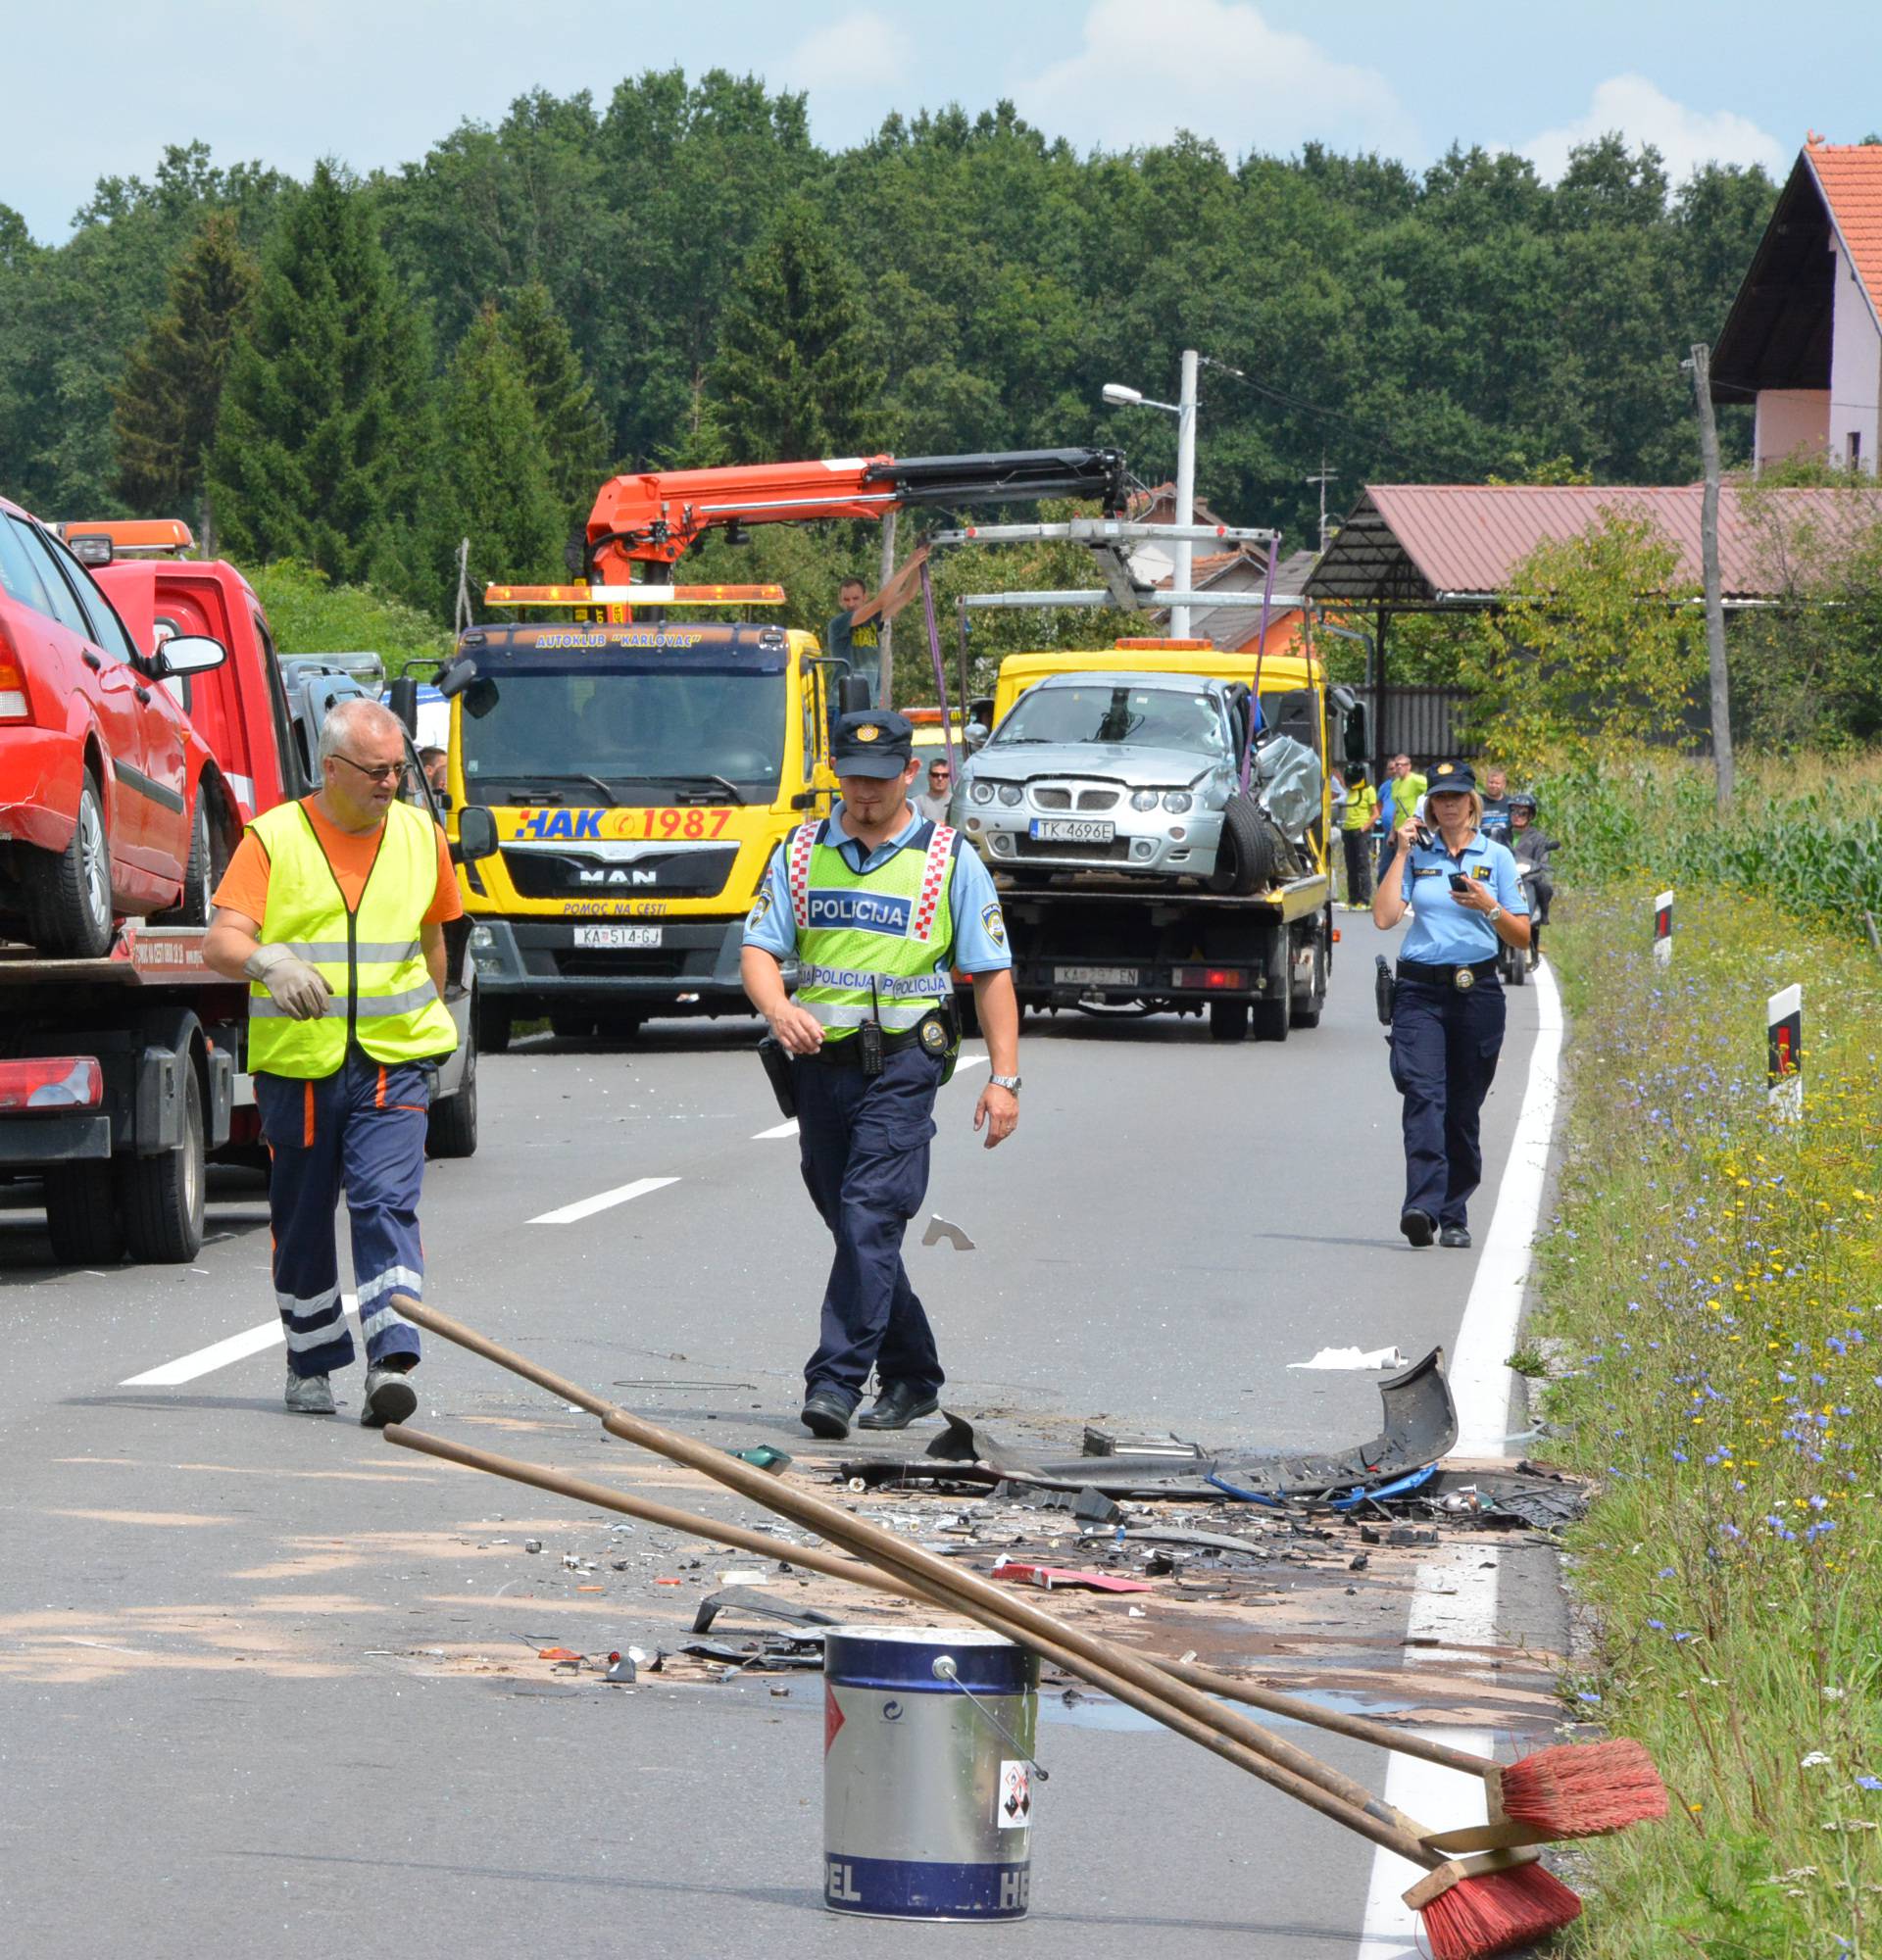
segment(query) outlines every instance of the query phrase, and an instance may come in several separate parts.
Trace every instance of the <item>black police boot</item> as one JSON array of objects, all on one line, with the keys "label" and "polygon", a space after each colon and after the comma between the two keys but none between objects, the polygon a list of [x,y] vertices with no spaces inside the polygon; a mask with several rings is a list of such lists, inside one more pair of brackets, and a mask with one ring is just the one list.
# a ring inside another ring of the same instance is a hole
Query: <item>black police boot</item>
[{"label": "black police boot", "polygon": [[838,1390],[827,1385],[813,1388],[807,1396],[800,1414],[801,1423],[817,1438],[843,1441],[849,1434],[852,1405]]},{"label": "black police boot", "polygon": [[894,1383],[884,1388],[872,1407],[858,1418],[858,1428],[871,1430],[897,1430],[907,1427],[912,1420],[936,1412],[939,1405],[936,1396],[916,1389],[905,1383]]},{"label": "black police boot", "polygon": [[1431,1245],[1436,1234],[1436,1221],[1425,1211],[1412,1207],[1403,1213],[1400,1226],[1401,1232],[1412,1248],[1425,1248]]},{"label": "black police boot", "polygon": [[1439,1242],[1442,1247],[1456,1249],[1469,1249],[1472,1243],[1471,1236],[1467,1228],[1460,1224],[1450,1224],[1443,1227],[1439,1235]]}]

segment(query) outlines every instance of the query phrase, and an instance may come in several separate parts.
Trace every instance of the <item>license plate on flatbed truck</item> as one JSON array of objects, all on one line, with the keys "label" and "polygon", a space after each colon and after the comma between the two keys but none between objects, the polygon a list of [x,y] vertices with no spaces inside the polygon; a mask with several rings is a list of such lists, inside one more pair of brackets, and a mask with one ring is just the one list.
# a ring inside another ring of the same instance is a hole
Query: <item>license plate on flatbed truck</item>
[{"label": "license plate on flatbed truck", "polygon": [[1133,987],[1141,984],[1141,971],[1138,967],[1060,964],[1055,968],[1055,980],[1058,985],[1124,986]]},{"label": "license plate on flatbed truck", "polygon": [[1114,840],[1115,824],[1109,820],[1053,818],[1033,818],[1028,826],[1033,840],[1065,843],[1109,844]]},{"label": "license plate on flatbed truck", "polygon": [[659,926],[598,925],[576,925],[573,929],[573,946],[578,949],[618,950],[659,948],[663,943],[663,928]]}]

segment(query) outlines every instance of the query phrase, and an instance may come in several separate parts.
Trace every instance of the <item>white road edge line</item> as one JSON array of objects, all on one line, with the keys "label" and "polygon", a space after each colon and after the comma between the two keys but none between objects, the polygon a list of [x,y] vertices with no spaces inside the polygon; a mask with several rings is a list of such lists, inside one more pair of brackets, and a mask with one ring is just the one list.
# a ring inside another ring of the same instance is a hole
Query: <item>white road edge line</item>
[{"label": "white road edge line", "polygon": [[576,1222],[604,1210],[678,1182],[675,1177],[653,1177],[638,1179],[630,1183],[539,1214],[526,1222],[535,1225],[557,1225]]},{"label": "white road edge line", "polygon": [[[1538,1014],[1523,1102],[1448,1373],[1460,1422],[1457,1457],[1500,1459],[1507,1454],[1510,1386],[1507,1359],[1515,1345],[1532,1250],[1544,1198],[1550,1146],[1558,1112],[1563,1029],[1560,991],[1548,965],[1533,974]],[[1408,1636],[1435,1637],[1463,1648],[1495,1645],[1500,1574],[1497,1552],[1461,1545],[1447,1548],[1418,1569]],[[1380,1848],[1373,1858],[1357,1960],[1422,1960],[1417,1917],[1400,1897],[1420,1874],[1408,1862]],[[1484,1787],[1474,1779],[1396,1754],[1389,1758],[1384,1799],[1436,1829],[1483,1820]],[[1461,1748],[1491,1754],[1495,1738],[1445,1731],[1439,1738]]]},{"label": "white road edge line", "polygon": [[[752,1141],[768,1141],[794,1138],[799,1135],[799,1119],[792,1118],[771,1128],[753,1134]],[[984,1054],[964,1054],[957,1060],[957,1075],[961,1069],[987,1063],[988,1057]]]},{"label": "white road edge line", "polygon": [[[284,1328],[278,1314],[270,1321],[119,1383],[123,1387],[178,1386],[285,1342]],[[357,1296],[342,1295],[342,1304],[347,1313],[357,1315]]]}]

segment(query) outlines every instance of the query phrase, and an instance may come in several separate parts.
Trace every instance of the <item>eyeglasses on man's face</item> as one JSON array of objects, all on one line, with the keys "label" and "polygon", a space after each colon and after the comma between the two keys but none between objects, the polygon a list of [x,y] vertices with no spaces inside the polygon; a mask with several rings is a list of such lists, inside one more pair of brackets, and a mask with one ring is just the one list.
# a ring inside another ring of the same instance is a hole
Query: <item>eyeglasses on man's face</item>
[{"label": "eyeglasses on man's face", "polygon": [[349,766],[377,784],[396,784],[406,779],[410,765],[403,760],[383,765],[374,766],[362,763],[341,752],[334,751],[334,759],[346,762]]}]

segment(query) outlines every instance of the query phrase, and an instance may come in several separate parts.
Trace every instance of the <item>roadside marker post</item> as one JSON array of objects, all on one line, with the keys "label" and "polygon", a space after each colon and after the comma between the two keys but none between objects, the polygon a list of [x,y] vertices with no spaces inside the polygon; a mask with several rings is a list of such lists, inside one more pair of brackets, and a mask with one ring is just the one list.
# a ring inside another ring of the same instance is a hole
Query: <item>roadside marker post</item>
[{"label": "roadside marker post", "polygon": [[1669,965],[1672,952],[1672,926],[1673,893],[1669,890],[1658,895],[1655,902],[1653,948],[1653,956],[1656,963],[1662,967]]},{"label": "roadside marker post", "polygon": [[1801,1119],[1804,1106],[1801,986],[1793,984],[1770,997],[1767,1004],[1767,1102],[1772,1113],[1791,1120]]}]

